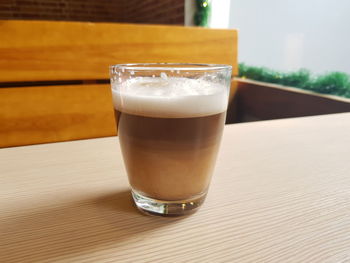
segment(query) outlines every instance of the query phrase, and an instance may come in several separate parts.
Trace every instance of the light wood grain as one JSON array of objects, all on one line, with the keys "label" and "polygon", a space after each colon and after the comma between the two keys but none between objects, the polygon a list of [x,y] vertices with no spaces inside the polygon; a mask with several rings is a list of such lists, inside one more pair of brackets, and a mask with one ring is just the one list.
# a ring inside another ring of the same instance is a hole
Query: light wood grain
[{"label": "light wood grain", "polygon": [[81,141],[12,148],[0,149],[0,262],[294,262],[350,262],[350,164],[349,159],[350,139],[350,113],[341,114],[230,125],[226,127],[216,169],[207,200],[202,208],[192,216],[180,218],[164,218],[144,216],[136,211],[130,199],[129,188],[116,137]]},{"label": "light wood grain", "polygon": [[40,143],[72,140],[116,135],[116,131],[111,94],[109,83],[102,85],[83,85],[39,87],[5,88],[0,88],[0,147],[24,145]]},{"label": "light wood grain", "polygon": [[108,23],[64,22],[42,21],[0,21],[0,82],[13,81],[66,80],[76,80],[105,79],[109,78],[108,66],[121,63],[161,62],[211,63],[232,65],[235,75],[238,71],[237,64],[237,31],[175,26],[143,25]]}]

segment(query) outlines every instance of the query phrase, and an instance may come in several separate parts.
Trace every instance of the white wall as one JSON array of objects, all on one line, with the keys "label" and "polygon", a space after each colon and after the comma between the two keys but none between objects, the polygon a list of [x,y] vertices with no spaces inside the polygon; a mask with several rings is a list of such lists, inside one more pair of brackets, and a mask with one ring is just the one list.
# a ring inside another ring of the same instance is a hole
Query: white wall
[{"label": "white wall", "polygon": [[237,0],[233,0],[230,5],[230,11],[229,28],[239,28],[239,61],[252,65],[265,66],[279,70],[295,70],[301,68],[306,68],[316,73],[323,73],[329,71],[341,71],[350,73],[350,0]]},{"label": "white wall", "polygon": [[229,27],[230,17],[230,10],[231,0],[212,0],[211,3],[211,15],[209,25],[210,28],[227,28]]}]

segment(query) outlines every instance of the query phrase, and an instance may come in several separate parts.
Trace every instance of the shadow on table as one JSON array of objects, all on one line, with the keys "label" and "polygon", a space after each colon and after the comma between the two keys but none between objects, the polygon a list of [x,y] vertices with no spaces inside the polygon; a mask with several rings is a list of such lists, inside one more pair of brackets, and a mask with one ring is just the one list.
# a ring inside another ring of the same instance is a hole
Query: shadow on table
[{"label": "shadow on table", "polygon": [[[5,238],[0,238],[0,262],[35,262],[45,260],[68,260],[77,257],[89,258],[90,254],[108,249],[120,255],[124,245],[131,242],[136,243],[138,239],[147,238],[147,233],[153,229],[160,228],[178,222],[181,218],[167,218],[146,216],[137,211],[133,204],[129,190],[111,193],[101,196],[96,196],[80,200],[68,201],[58,203],[54,200],[47,200],[44,207],[36,209],[30,212],[20,212],[10,215],[6,222],[1,223],[1,233]],[[142,252],[138,248],[136,251]]]}]

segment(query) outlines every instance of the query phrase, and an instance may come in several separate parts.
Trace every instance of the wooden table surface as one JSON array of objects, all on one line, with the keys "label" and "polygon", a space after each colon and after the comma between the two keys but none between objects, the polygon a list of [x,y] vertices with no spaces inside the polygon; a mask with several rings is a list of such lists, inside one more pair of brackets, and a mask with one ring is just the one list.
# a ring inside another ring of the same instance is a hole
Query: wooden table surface
[{"label": "wooden table surface", "polygon": [[350,262],[350,113],[230,125],[226,127],[216,170],[206,202],[198,212],[188,217],[174,218],[151,217],[143,215],[134,208],[130,197],[128,184],[116,137],[3,149],[0,150],[0,262],[294,262]]}]

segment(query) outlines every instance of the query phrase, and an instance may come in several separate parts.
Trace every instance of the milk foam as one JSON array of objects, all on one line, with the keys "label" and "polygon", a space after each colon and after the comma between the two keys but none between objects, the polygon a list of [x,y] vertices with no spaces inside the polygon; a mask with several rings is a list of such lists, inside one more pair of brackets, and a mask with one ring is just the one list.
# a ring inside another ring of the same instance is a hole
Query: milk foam
[{"label": "milk foam", "polygon": [[212,83],[204,80],[172,77],[163,78],[155,77],[137,77],[120,83],[112,82],[112,92],[114,105],[115,109],[126,113],[151,117],[181,118],[190,117],[198,117],[216,114],[226,111],[228,100],[228,90],[224,85]]}]

